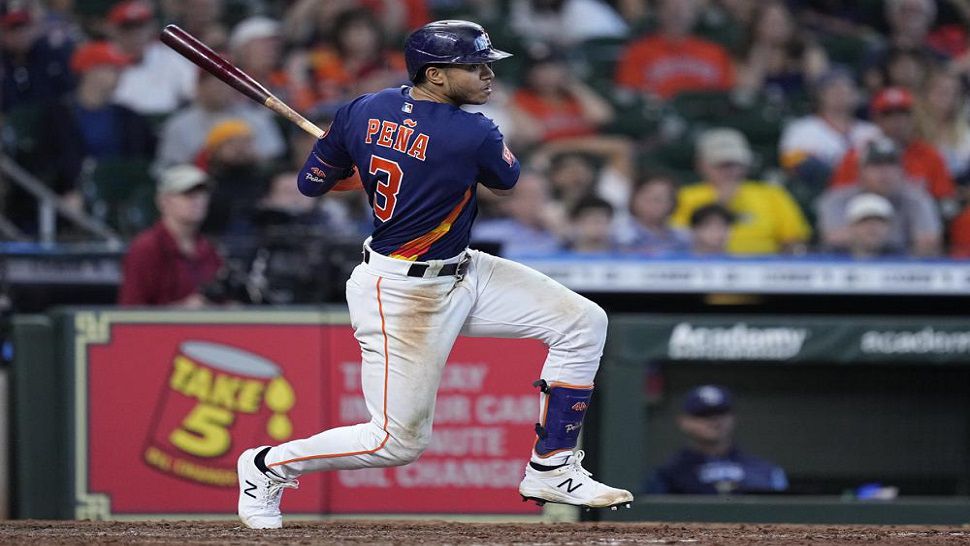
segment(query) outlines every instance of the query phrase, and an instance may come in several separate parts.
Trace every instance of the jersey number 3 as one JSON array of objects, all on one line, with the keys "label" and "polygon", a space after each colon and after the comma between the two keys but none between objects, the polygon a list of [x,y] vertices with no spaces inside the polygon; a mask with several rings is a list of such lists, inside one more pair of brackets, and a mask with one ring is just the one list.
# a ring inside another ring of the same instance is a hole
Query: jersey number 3
[{"label": "jersey number 3", "polygon": [[379,179],[376,188],[376,193],[383,197],[383,205],[375,196],[374,203],[375,216],[383,222],[387,222],[392,217],[403,176],[403,171],[398,163],[372,154],[370,161],[369,170],[370,175],[376,175],[380,173],[386,174],[386,179]]}]

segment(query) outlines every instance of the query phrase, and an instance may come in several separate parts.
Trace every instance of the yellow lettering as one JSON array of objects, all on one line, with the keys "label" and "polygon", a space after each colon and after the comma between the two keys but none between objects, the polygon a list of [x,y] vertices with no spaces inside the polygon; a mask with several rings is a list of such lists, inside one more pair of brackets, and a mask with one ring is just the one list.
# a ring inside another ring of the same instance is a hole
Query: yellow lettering
[{"label": "yellow lettering", "polygon": [[169,441],[178,448],[189,454],[202,457],[216,457],[224,454],[230,448],[231,438],[228,428],[234,421],[234,414],[228,410],[203,403],[199,403],[186,417],[179,428],[173,431],[169,437]]},{"label": "yellow lettering", "polygon": [[170,379],[170,387],[179,392],[185,392],[185,385],[196,365],[190,360],[182,356],[178,356],[174,359],[173,366],[173,372]]},{"label": "yellow lettering", "polygon": [[182,392],[187,396],[193,397],[197,399],[201,402],[206,402],[212,385],[212,375],[210,370],[200,367],[193,372]]},{"label": "yellow lettering", "polygon": [[246,413],[256,413],[259,409],[264,385],[262,382],[254,380],[248,380],[243,383],[237,399],[237,410]]},{"label": "yellow lettering", "polygon": [[210,403],[230,410],[235,409],[235,398],[243,380],[220,374],[216,378],[211,394],[208,401]]}]

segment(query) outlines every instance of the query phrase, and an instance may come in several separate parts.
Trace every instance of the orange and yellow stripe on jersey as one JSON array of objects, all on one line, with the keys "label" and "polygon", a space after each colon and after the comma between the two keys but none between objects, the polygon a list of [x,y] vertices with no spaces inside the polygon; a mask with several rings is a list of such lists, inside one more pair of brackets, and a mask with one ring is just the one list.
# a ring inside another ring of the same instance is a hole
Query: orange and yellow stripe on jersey
[{"label": "orange and yellow stripe on jersey", "polygon": [[454,207],[444,220],[437,226],[429,232],[407,242],[391,253],[390,257],[403,260],[414,261],[420,256],[428,251],[431,246],[449,232],[454,222],[470,199],[472,194],[472,188],[466,190],[460,203]]}]

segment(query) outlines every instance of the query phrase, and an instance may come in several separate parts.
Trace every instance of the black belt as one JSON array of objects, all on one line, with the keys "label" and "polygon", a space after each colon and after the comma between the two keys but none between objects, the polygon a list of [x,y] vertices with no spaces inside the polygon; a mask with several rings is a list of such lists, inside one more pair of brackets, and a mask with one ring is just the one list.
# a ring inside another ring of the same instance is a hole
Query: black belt
[{"label": "black belt", "polygon": [[[469,260],[466,253],[458,263],[447,264],[443,266],[436,276],[463,276],[467,270]],[[428,263],[412,263],[407,272],[407,276],[412,277],[424,277],[426,272],[429,267]],[[364,262],[369,264],[370,253],[370,249],[364,248]]]}]

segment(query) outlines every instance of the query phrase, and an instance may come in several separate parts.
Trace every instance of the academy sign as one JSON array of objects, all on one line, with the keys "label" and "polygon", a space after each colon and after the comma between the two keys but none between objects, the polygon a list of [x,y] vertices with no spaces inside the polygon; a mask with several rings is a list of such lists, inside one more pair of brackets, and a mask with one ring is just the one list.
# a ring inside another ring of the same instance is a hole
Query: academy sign
[{"label": "academy sign", "polygon": [[752,327],[743,322],[725,327],[699,327],[687,322],[682,322],[674,326],[668,342],[668,357],[672,359],[688,360],[785,360],[793,358],[798,355],[811,332],[806,328],[784,327]]}]

